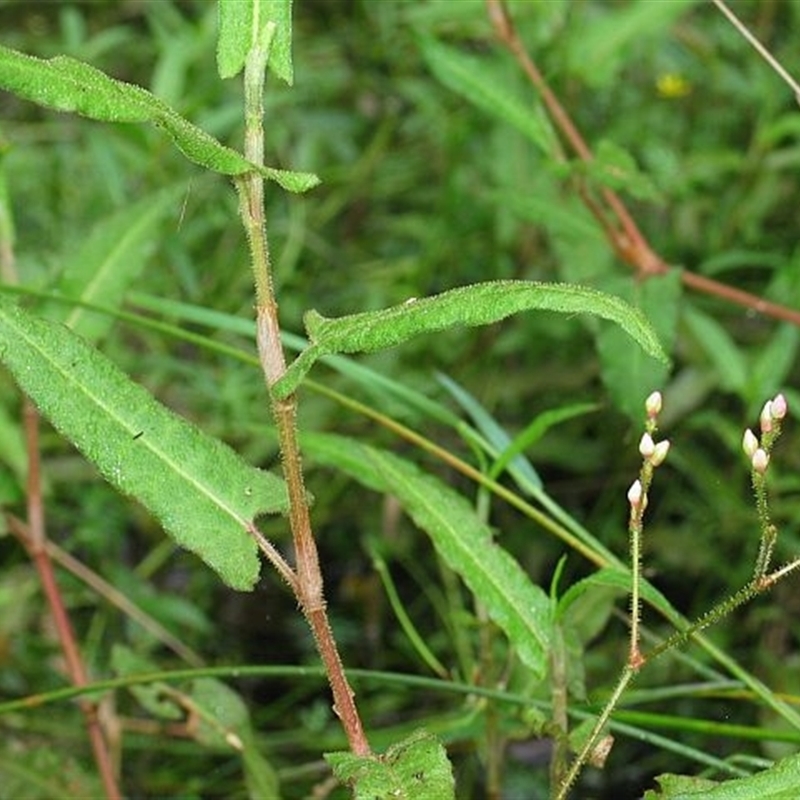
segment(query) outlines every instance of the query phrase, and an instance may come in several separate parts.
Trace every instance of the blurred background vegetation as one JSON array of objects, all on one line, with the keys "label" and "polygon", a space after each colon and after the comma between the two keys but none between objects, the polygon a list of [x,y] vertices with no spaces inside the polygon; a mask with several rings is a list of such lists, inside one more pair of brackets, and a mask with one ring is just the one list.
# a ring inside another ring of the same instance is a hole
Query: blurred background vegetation
[{"label": "blurred background vegetation", "polygon": [[[659,470],[649,511],[645,563],[648,576],[684,614],[695,616],[750,578],[758,535],[740,443],[744,426],[755,424],[761,403],[781,389],[798,410],[798,329],[712,297],[683,291],[674,275],[642,285],[611,251],[576,190],[573,171],[543,154],[519,131],[475,106],[438,80],[428,55],[434,39],[470,57],[538,114],[538,98],[492,34],[483,0],[298,0],[295,5],[295,88],[271,81],[267,101],[267,163],[319,174],[323,185],[303,197],[270,190],[268,216],[284,328],[302,334],[302,312],[312,307],[328,315],[375,309],[463,284],[495,278],[580,282],[642,302],[667,330],[675,364],[661,386],[666,396],[662,430],[674,443],[667,464]],[[621,147],[639,165],[635,183],[620,188],[645,236],[666,261],[794,308],[800,307],[800,257],[797,209],[800,115],[790,92],[713,7],[703,2],[520,0],[508,3],[527,47],[590,144]],[[252,353],[249,338],[229,324],[216,326],[207,309],[250,321],[253,301],[246,251],[232,187],[188,164],[158,132],[137,125],[108,126],[47,112],[2,94],[0,128],[7,185],[15,215],[17,267],[24,285],[45,290],[96,224],[168,185],[178,197],[150,246],[148,264],[128,308],[146,312]],[[544,412],[586,402],[596,409],[552,428],[527,454],[551,496],[623,559],[627,549],[625,492],[638,470],[640,423],[627,412],[646,397],[621,365],[599,358],[594,324],[541,312],[484,329],[451,331],[358,361],[463,415],[442,374],[471,394],[512,436]],[[269,570],[252,596],[228,592],[191,555],[179,554],[137,506],[115,494],[53,431],[45,437],[48,525],[52,537],[174,632],[209,664],[317,664],[313,644],[288,594]],[[0,2],[1,43],[44,58],[66,53],[150,89],[225,143],[241,146],[241,84],[219,81],[215,65],[216,8],[212,2],[100,1],[85,3]],[[372,565],[368,541],[381,540],[406,610],[445,665],[455,664],[454,643],[434,610],[447,602],[448,589],[426,539],[382,499],[309,462],[309,477],[331,611],[347,666],[429,675],[396,622]],[[276,466],[265,393],[256,367],[121,321],[104,341],[103,350],[166,403],[266,468]],[[249,705],[259,744],[282,776],[284,797],[304,797],[327,775],[318,753],[345,746],[321,681],[289,674],[285,679],[250,678],[235,683]],[[64,685],[33,571],[16,541],[0,539],[0,695],[11,698]],[[142,725],[124,735],[123,782],[127,796],[236,797],[243,793],[237,762]],[[449,744],[462,797],[480,797],[484,783],[482,724],[466,714],[466,700],[407,687],[357,684],[367,726],[375,731],[425,723]],[[791,579],[713,631],[712,638],[777,692],[798,694],[798,594]],[[93,675],[109,675],[111,645],[122,643],[166,669],[181,663],[78,581],[64,575],[62,584]],[[590,773],[579,797],[636,797],[659,772],[698,772],[696,764],[648,744],[621,738],[605,771]],[[316,392],[302,391],[302,424],[310,430],[343,432],[407,455],[474,498],[475,486],[359,414]],[[77,711],[64,704],[0,719],[6,742],[60,749],[90,772]],[[312,377],[405,423],[469,460],[474,454],[456,433],[380,388],[320,366]],[[566,547],[498,501],[490,509],[501,542],[546,590]],[[771,475],[781,560],[799,552],[800,442],[791,415]],[[731,5],[790,72],[800,73],[796,39],[800,2],[741,0]],[[21,514],[24,459],[18,428],[20,401],[9,378],[2,376],[0,498]],[[598,697],[611,685],[625,654],[624,599],[581,654],[587,689]],[[547,754],[528,733],[509,752],[503,797],[546,797]],[[773,728],[779,724],[753,702],[688,698],[647,706],[650,711]],[[724,758],[778,756],[781,746],[681,730],[664,734]],[[641,689],[689,681],[707,656],[693,648],[693,667],[669,658],[642,676]],[[593,569],[578,554],[568,554],[561,590]],[[282,521],[270,520],[264,533],[286,545]],[[143,712],[122,694],[117,711],[135,717]],[[181,302],[181,309],[153,305],[153,297]],[[650,614],[657,636],[667,629]]]}]

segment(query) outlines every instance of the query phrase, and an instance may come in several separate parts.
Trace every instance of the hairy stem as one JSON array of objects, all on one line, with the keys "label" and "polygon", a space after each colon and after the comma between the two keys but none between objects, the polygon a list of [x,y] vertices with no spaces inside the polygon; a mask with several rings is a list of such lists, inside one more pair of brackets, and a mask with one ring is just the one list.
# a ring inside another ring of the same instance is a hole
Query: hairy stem
[{"label": "hairy stem", "polygon": [[[334,709],[342,722],[352,753],[365,756],[371,753],[327,617],[319,559],[310,521],[296,426],[297,401],[294,395],[281,399],[276,398],[272,388],[287,370],[281,343],[278,310],[273,287],[264,204],[264,178],[254,171],[237,180],[241,215],[249,243],[256,294],[256,324],[258,353],[270,397],[273,416],[278,434],[284,476],[289,494],[289,518],[296,558],[296,569],[292,569],[263,537],[258,538],[259,546],[293,590],[311,629],[326,671],[334,700]],[[245,63],[245,156],[254,164],[263,165],[264,142],[263,129],[265,73],[273,30],[268,30],[264,41],[254,43]]]}]

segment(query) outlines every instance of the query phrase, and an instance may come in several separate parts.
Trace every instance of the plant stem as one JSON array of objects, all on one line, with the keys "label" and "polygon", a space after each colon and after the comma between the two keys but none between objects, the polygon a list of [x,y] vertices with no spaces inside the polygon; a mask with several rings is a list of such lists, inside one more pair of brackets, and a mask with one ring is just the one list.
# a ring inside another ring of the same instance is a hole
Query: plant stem
[{"label": "plant stem", "polygon": [[566,800],[570,789],[580,773],[584,765],[588,762],[603,729],[608,722],[617,703],[631,681],[639,670],[628,664],[623,670],[615,688],[605,705],[581,751],[573,762],[565,778],[559,787],[554,800]]},{"label": "plant stem", "polygon": [[[39,416],[31,401],[25,398],[24,419],[29,463],[27,489],[28,523],[30,534],[26,544],[30,556],[36,568],[51,612],[70,679],[75,687],[84,687],[90,683],[77,643],[55,576],[46,545],[47,540],[44,518],[44,506],[42,501],[38,435]],[[99,721],[96,703],[86,700],[80,700],[79,705],[84,716],[91,745],[106,796],[110,800],[121,800],[110,753]]]},{"label": "plant stem", "polygon": [[[296,567],[294,572],[271,545],[260,543],[262,549],[292,588],[311,629],[325,668],[334,699],[334,709],[342,722],[352,753],[369,756],[370,750],[327,616],[318,554],[309,517],[296,425],[297,401],[294,395],[279,400],[274,396],[273,387],[286,371],[286,362],[280,339],[280,327],[271,271],[264,204],[264,179],[258,172],[251,172],[237,180],[241,217],[248,237],[256,294],[256,336],[260,362],[270,396],[273,417],[277,429],[283,469],[289,496],[289,518],[296,558]],[[263,127],[264,106],[263,101],[265,77],[273,28],[268,26],[264,40],[253,43],[245,63],[245,157],[255,165],[263,165],[264,140]]]}]

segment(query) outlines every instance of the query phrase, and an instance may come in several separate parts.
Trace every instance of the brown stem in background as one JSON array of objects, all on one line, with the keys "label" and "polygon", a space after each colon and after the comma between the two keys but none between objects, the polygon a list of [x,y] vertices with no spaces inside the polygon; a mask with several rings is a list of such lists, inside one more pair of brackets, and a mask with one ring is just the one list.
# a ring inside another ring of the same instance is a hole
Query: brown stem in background
[{"label": "brown stem in background", "polygon": [[[588,209],[600,224],[612,249],[626,263],[633,267],[641,279],[678,269],[668,264],[655,252],[639,229],[624,203],[615,192],[605,187],[599,192],[607,206],[606,210],[585,191],[578,192]],[[593,154],[569,115],[547,84],[541,73],[525,49],[503,0],[486,0],[489,18],[500,41],[513,55],[540,95],[556,127],[577,156],[585,162],[593,161]],[[800,328],[800,312],[788,307],[766,301],[758,296],[686,270],[680,270],[681,280],[688,287],[742,306],[760,314],[792,323]],[[616,218],[617,226],[608,221],[610,217]]]},{"label": "brown stem in background", "polygon": [[[167,630],[164,626],[134,603],[119,590],[50,539],[46,539],[44,544],[48,554],[53,562],[70,573],[88,586],[97,594],[138,624],[158,641],[192,666],[201,667],[205,664],[200,655]],[[9,529],[25,548],[29,551],[31,535],[29,528],[24,522],[11,514],[4,514],[5,520]]]},{"label": "brown stem in background", "polygon": [[[63,602],[48,552],[41,489],[41,477],[38,440],[39,416],[31,401],[25,398],[24,421],[29,464],[27,486],[27,501],[29,537],[26,541],[27,550],[37,570],[53,618],[71,682],[77,687],[85,687],[89,682],[72,627]],[[89,737],[106,796],[110,800],[122,800],[115,777],[112,760],[98,719],[97,706],[94,702],[83,700],[78,702],[85,719]]]}]

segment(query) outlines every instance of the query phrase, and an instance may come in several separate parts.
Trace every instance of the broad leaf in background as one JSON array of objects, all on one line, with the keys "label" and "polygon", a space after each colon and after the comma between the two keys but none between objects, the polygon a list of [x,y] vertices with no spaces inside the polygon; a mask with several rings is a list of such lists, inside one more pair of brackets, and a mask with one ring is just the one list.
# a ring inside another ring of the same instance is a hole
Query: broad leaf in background
[{"label": "broad leaf in background", "polygon": [[255,543],[247,531],[257,514],[283,512],[287,503],[284,483],[274,476],[249,466],[221,442],[206,435],[158,403],[147,391],[133,382],[100,353],[62,326],[33,317],[9,301],[0,297],[0,358],[22,388],[54,426],[94,463],[106,479],[122,492],[140,500],[158,519],[177,543],[199,555],[231,588],[251,590],[258,577],[259,563]]},{"label": "broad leaf in background", "polygon": [[293,84],[293,68],[291,54],[291,0],[219,0],[218,6],[219,22],[219,33],[217,54],[218,72],[223,79],[234,77],[242,70],[250,47],[260,39],[266,25],[274,25],[274,31],[272,35],[268,67],[289,85]]},{"label": "broad leaf in background", "polygon": [[[643,418],[643,400],[654,390],[664,386],[669,374],[669,365],[645,357],[641,350],[618,328],[606,326],[598,331],[597,344],[601,360],[603,381],[616,407],[638,422]],[[671,350],[675,340],[682,293],[682,286],[679,272],[675,269],[666,275],[652,277],[643,282],[636,281],[627,276],[609,276],[600,283],[603,289],[624,299],[637,308],[650,322],[667,350]]]},{"label": "broad leaf in background", "polygon": [[757,414],[763,404],[763,397],[771,397],[778,393],[787,382],[792,383],[790,372],[796,361],[800,339],[800,332],[795,325],[784,323],[775,330],[770,339],[763,348],[757,349],[747,376],[746,393],[750,414]]},{"label": "broad leaf in background", "polygon": [[550,602],[541,588],[533,584],[514,558],[493,540],[491,528],[479,519],[471,505],[459,494],[434,476],[423,473],[413,464],[387,452],[376,449],[347,438],[326,434],[308,434],[301,437],[305,449],[315,461],[338,468],[369,488],[394,496],[419,527],[427,533],[440,555],[451,569],[459,574],[474,595],[482,603],[491,619],[504,631],[524,664],[539,678],[544,675],[550,634]]},{"label": "broad leaf in background", "polygon": [[683,314],[683,320],[692,336],[697,347],[703,350],[714,368],[721,387],[725,390],[739,393],[743,392],[747,382],[748,368],[747,359],[723,326],[710,316],[691,306],[687,306]]},{"label": "broad leaf in background", "polygon": [[617,297],[584,287],[570,284],[553,284],[525,281],[506,280],[487,282],[461,287],[426,298],[412,298],[401,304],[386,309],[349,315],[334,319],[324,317],[313,310],[306,313],[304,320],[311,344],[290,366],[286,374],[274,387],[276,396],[285,397],[293,392],[315,361],[321,356],[336,353],[370,352],[395,346],[415,336],[458,326],[476,326],[494,323],[520,312],[532,310],[553,311],[570,314],[587,313],[615,322],[651,356],[667,364],[668,360],[653,328],[642,313]]},{"label": "broad leaf in background", "polygon": [[546,155],[553,155],[559,151],[558,142],[547,116],[541,111],[537,97],[531,92],[527,97],[521,97],[509,88],[508,76],[498,74],[495,66],[486,59],[481,59],[427,37],[421,41],[422,53],[435,77],[443,84],[502,122],[512,125],[530,140]]},{"label": "broad leaf in background", "polygon": [[[185,187],[180,186],[160,191],[96,223],[81,247],[66,259],[62,272],[53,290],[55,294],[84,303],[96,303],[116,309],[121,303],[127,289],[141,274],[157,241],[156,230],[158,224]],[[113,324],[113,318],[106,314],[96,314],[85,307],[50,301],[40,313],[50,319],[62,322],[85,339],[94,343],[102,338]]]},{"label": "broad leaf in background", "polygon": [[424,731],[417,731],[401,742],[389,748],[384,755],[377,757],[361,757],[345,752],[325,754],[325,758],[331,766],[336,777],[353,787],[355,800],[450,800],[455,797],[455,787],[452,769],[443,746],[431,735]]},{"label": "broad leaf in background", "polygon": [[779,761],[769,769],[748,777],[718,783],[704,779],[673,775],[662,775],[656,779],[660,786],[660,790],[651,790],[645,793],[645,800],[706,800],[797,800],[800,783],[800,755],[795,755]]},{"label": "broad leaf in background", "polygon": [[649,38],[661,34],[693,5],[697,4],[700,0],[671,0],[667,2],[652,2],[632,3],[620,8],[612,7],[608,4],[600,4],[605,13],[583,15],[579,36],[573,36],[568,42],[572,47],[572,52],[567,54],[573,74],[579,75],[585,82],[594,87],[611,85],[629,61],[634,45],[647,46]]},{"label": "broad leaf in background", "polygon": [[166,132],[189,160],[212,171],[233,176],[257,170],[289,191],[302,192],[320,183],[314,174],[292,172],[254,165],[236,151],[223,145],[209,134],[191,123],[164,102],[142,87],[116,80],[90,65],[65,56],[43,60],[0,45],[0,88],[49,108],[77,113],[95,120],[111,122],[150,122]]}]

